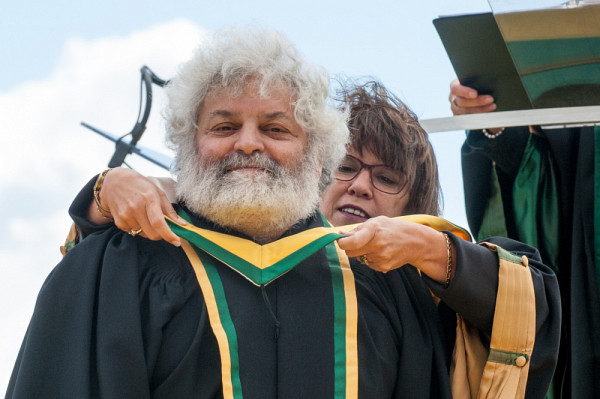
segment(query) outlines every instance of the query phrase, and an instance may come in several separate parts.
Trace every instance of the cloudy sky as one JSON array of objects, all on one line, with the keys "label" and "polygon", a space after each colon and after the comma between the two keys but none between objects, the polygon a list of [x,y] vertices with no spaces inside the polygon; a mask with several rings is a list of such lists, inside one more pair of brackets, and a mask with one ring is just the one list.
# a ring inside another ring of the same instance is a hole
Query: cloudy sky
[{"label": "cloudy sky", "polygon": [[[437,16],[490,11],[486,0],[433,0],[425,3],[404,1],[303,0],[289,3],[271,0],[238,1],[174,0],[169,2],[108,0],[103,2],[34,1],[6,3],[0,16],[0,156],[0,201],[5,219],[0,231],[0,395],[4,392],[39,289],[46,276],[60,259],[59,248],[70,226],[67,209],[73,197],[92,176],[105,169],[114,147],[112,143],[79,125],[84,121],[116,135],[127,133],[134,125],[138,107],[140,66],[147,65],[161,78],[170,78],[179,62],[186,60],[207,31],[233,25],[258,25],[283,31],[308,59],[327,68],[334,76],[372,76],[380,80],[408,104],[422,119],[449,116],[448,87],[454,73],[431,21]],[[465,227],[459,154],[464,132],[448,132],[431,135],[438,159],[445,198],[445,217]],[[159,109],[163,100],[158,89],[154,112],[141,143],[165,153]],[[129,157],[130,164],[143,173],[163,176],[167,173],[144,161]]]}]

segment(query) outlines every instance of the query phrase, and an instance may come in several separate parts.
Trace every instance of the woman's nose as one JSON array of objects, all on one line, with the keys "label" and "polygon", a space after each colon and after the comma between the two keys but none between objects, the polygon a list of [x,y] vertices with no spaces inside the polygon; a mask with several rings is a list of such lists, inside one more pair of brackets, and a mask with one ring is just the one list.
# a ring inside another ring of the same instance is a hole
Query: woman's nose
[{"label": "woman's nose", "polygon": [[359,196],[368,198],[372,197],[373,193],[373,189],[370,176],[370,171],[364,167],[352,181],[348,189],[351,194]]}]

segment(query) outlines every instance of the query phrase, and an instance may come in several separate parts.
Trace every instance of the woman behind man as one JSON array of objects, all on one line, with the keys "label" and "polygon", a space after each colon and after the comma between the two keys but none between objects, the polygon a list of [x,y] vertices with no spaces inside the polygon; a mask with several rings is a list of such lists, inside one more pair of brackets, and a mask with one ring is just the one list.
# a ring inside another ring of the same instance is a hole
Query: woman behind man
[{"label": "woman behind man", "polygon": [[[440,190],[436,160],[426,133],[420,126],[415,114],[377,81],[346,88],[342,99],[350,113],[349,124],[351,140],[346,157],[334,175],[335,180],[322,194],[320,211],[335,226],[365,222],[337,242],[352,257],[356,257],[373,269],[384,272],[407,265],[415,265],[431,281],[435,281],[433,291],[443,301],[439,312],[447,315],[446,322],[455,323],[452,307],[466,308],[464,304],[445,301],[444,292],[479,292],[483,301],[489,300],[489,293],[496,293],[498,285],[498,257],[488,248],[463,241],[449,233],[450,241],[446,241],[445,236],[428,226],[391,218],[402,215],[420,214],[439,215]],[[118,168],[108,172],[98,198],[99,205],[111,213],[101,214],[90,192],[86,192],[86,206],[72,207],[71,212],[78,215],[88,214],[90,225],[79,226],[84,235],[90,234],[112,219],[119,228],[132,234],[141,234],[153,240],[164,239],[178,246],[179,239],[166,225],[163,215],[178,218],[166,194],[150,180],[128,169]],[[555,277],[548,268],[540,263],[536,250],[509,239],[490,239],[503,248],[528,257],[535,291],[536,337],[528,373],[526,397],[544,397],[555,366],[560,320],[558,293]],[[496,333],[494,320],[490,318],[476,328],[488,338]],[[480,303],[471,303],[465,318],[482,319]],[[441,337],[452,344],[454,337]],[[465,397],[454,390],[454,397]],[[475,265],[467,260],[479,259]],[[173,183],[163,181],[167,187]]]}]

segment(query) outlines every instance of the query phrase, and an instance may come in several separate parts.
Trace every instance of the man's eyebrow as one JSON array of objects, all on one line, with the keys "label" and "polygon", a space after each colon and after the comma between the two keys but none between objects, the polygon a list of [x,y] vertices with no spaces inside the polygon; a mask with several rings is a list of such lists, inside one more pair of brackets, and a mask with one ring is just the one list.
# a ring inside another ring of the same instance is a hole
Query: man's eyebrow
[{"label": "man's eyebrow", "polygon": [[[210,112],[209,117],[221,116],[222,117],[234,117],[240,115],[241,113],[231,111],[227,110],[218,109]],[[289,113],[282,111],[273,111],[275,112],[266,113],[262,115],[264,117],[268,119],[275,119],[280,118],[292,121],[292,118],[287,114]]]},{"label": "man's eyebrow", "polygon": [[290,118],[287,112],[281,111],[275,111],[277,112],[267,113],[264,116],[269,119],[274,119],[281,118],[292,121],[292,118]]},{"label": "man's eyebrow", "polygon": [[239,113],[231,112],[233,111],[223,110],[218,109],[210,112],[209,117],[211,117],[211,118],[216,116],[229,117],[239,115]]}]

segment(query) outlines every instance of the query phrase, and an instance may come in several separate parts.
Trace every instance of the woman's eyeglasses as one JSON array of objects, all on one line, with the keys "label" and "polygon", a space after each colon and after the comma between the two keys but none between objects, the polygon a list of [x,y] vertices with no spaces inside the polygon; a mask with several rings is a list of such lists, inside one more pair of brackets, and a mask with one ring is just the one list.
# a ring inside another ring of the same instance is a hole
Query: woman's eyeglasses
[{"label": "woman's eyeglasses", "polygon": [[334,176],[337,180],[344,181],[351,181],[360,173],[362,169],[368,169],[371,182],[374,188],[382,192],[390,194],[396,194],[400,193],[406,184],[407,180],[402,174],[383,164],[377,165],[370,165],[365,163],[353,156],[347,155],[335,172]]}]

